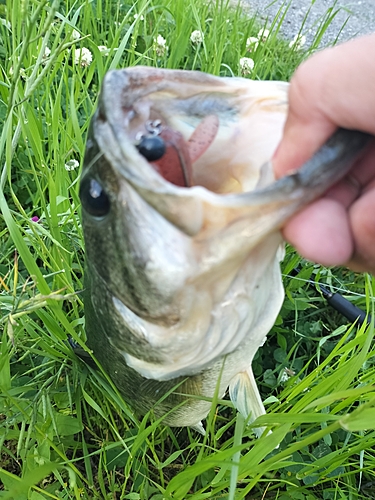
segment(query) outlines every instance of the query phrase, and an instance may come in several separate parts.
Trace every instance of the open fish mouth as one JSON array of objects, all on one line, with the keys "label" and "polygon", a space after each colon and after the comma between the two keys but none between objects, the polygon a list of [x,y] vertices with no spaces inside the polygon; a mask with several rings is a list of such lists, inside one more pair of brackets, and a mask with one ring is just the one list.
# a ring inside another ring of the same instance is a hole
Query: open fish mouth
[{"label": "open fish mouth", "polygon": [[[103,83],[98,109],[91,124],[80,191],[87,263],[85,308],[88,342],[99,360],[132,405],[141,412],[154,407],[157,414],[169,413],[165,421],[171,425],[196,425],[208,413],[209,403],[184,396],[168,396],[159,404],[160,397],[178,383],[182,383],[181,393],[212,397],[218,382],[220,394],[230,385],[231,396],[239,409],[256,417],[264,411],[251,370],[251,361],[273,324],[282,304],[283,294],[279,266],[281,237],[278,230],[291,215],[320,195],[343,176],[367,144],[368,137],[363,133],[341,130],[299,171],[275,182],[269,161],[280,139],[287,109],[287,84],[280,82],[257,82],[238,78],[221,78],[197,72],[164,70],[137,67],[108,73]],[[188,403],[173,413],[173,405],[184,400]]]}]

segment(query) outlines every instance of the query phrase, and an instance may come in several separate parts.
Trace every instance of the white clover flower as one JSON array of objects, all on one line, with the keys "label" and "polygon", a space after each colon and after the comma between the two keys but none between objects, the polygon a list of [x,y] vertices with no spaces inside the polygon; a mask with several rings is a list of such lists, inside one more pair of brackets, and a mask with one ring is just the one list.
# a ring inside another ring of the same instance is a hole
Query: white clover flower
[{"label": "white clover flower", "polygon": [[163,36],[159,35],[158,35],[156,39],[154,39],[154,42],[163,47],[167,46],[166,45],[166,40]]},{"label": "white clover flower", "polygon": [[74,29],[71,35],[71,39],[75,40],[79,40],[81,38],[81,34],[75,29]]},{"label": "white clover flower", "polygon": [[295,375],[295,372],[292,370],[286,367],[284,367],[279,374],[279,382],[283,384],[287,382],[289,379]]},{"label": "white clover flower", "polygon": [[169,48],[166,44],[166,40],[163,36],[159,35],[155,38],[154,39],[154,43],[153,47],[158,57],[163,57],[167,52]]},{"label": "white clover flower", "polygon": [[255,64],[253,59],[246,57],[242,57],[239,62],[242,76],[246,76],[250,74],[251,74]]},{"label": "white clover flower", "polygon": [[43,60],[49,59],[47,58],[49,57],[51,53],[51,49],[47,46],[46,45],[43,56]]},{"label": "white clover flower", "polygon": [[74,54],[74,63],[79,65],[80,63],[81,67],[86,67],[90,65],[92,61],[92,54],[90,50],[85,47],[81,48],[75,49]]},{"label": "white clover flower", "polygon": [[255,52],[259,44],[259,39],[255,37],[249,37],[246,41],[246,50],[249,52]]},{"label": "white clover flower", "polygon": [[191,42],[195,44],[198,44],[203,43],[204,38],[204,34],[202,31],[198,30],[195,30],[191,33],[190,38]]},{"label": "white clover flower", "polygon": [[99,44],[98,49],[103,56],[108,56],[110,51],[110,49],[103,45],[100,45]]},{"label": "white clover flower", "polygon": [[143,15],[135,14],[134,15],[134,20],[140,19],[138,20],[143,21],[144,21],[144,17]]},{"label": "white clover flower", "polygon": [[65,169],[68,171],[72,171],[79,167],[79,162],[77,160],[73,159],[70,160],[66,162],[68,163],[65,163]]},{"label": "white clover flower", "polygon": [[291,48],[295,47],[296,50],[300,49],[304,46],[306,41],[306,37],[304,35],[298,34],[296,35],[295,35],[293,39],[289,44],[289,48]]},{"label": "white clover flower", "polygon": [[20,68],[20,69],[19,73],[21,78],[26,81],[27,77],[26,70],[24,68]]},{"label": "white clover flower", "polygon": [[271,32],[267,29],[262,28],[258,33],[258,38],[263,42],[265,42],[267,39],[270,33]]}]

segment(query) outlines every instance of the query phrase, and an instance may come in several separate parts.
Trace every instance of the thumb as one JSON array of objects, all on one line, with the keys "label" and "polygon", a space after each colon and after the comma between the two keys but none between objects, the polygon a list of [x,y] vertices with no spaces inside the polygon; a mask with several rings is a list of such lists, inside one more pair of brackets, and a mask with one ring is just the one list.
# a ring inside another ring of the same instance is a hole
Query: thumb
[{"label": "thumb", "polygon": [[302,122],[291,112],[285,125],[282,139],[273,157],[272,162],[276,178],[282,177],[285,174],[298,168],[304,163],[320,148],[333,133],[337,127],[332,123],[324,119],[313,122],[306,123]]},{"label": "thumb", "polygon": [[375,61],[374,57],[375,43],[375,34],[360,38],[332,48],[326,49],[314,55],[299,66],[292,78],[289,90],[289,110],[283,136],[280,144],[274,155],[273,161],[276,177],[280,177],[290,170],[295,169],[311,157],[314,152],[321,147],[338,126],[346,128],[366,131],[375,135],[375,123],[373,118],[375,103],[375,94],[371,83],[375,76]]},{"label": "thumb", "polygon": [[288,114],[280,144],[275,152],[272,160],[275,174],[277,178],[283,176],[289,171],[297,169],[313,155],[333,133],[337,127],[330,118],[325,115],[321,108],[321,95],[325,93],[322,85],[323,77],[316,74],[315,61],[313,57],[298,68],[291,81],[289,89],[289,105]]}]

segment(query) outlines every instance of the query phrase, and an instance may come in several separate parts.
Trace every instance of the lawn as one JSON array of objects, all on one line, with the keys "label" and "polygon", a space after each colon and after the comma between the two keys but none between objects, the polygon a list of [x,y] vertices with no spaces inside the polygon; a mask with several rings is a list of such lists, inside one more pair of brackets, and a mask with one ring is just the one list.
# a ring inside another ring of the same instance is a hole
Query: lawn
[{"label": "lawn", "polygon": [[189,429],[167,428],[151,414],[135,415],[106,374],[81,359],[70,341],[85,349],[84,315],[82,300],[84,257],[78,190],[87,131],[104,74],[110,69],[138,65],[200,70],[223,76],[236,76],[264,80],[288,80],[299,63],[318,47],[323,34],[337,10],[335,4],[322,19],[310,48],[303,46],[304,25],[294,43],[278,36],[287,5],[266,26],[226,1],[141,0],[125,3],[114,1],[1,0],[0,5],[0,118],[2,127],[0,139],[1,178],[0,183],[0,392],[0,498],[12,500],[73,499],[137,500],[188,499],[312,499],[362,499],[375,498],[375,350],[373,326],[352,324],[327,305],[318,288],[320,283],[373,315],[374,278],[342,269],[327,269],[304,261],[289,247],[282,265],[287,298],[264,347],[257,353],[253,367],[268,413],[258,421],[274,431],[258,440],[228,399],[215,403],[206,422],[207,433],[204,437]]}]

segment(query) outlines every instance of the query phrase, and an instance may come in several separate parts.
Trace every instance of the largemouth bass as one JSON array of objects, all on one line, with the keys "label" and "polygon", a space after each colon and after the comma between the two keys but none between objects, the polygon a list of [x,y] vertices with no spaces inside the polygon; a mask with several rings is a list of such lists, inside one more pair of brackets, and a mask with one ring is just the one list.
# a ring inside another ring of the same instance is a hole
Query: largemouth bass
[{"label": "largemouth bass", "polygon": [[279,264],[282,245],[280,229],[288,218],[323,193],[345,174],[366,145],[369,137],[359,132],[339,130],[316,155],[297,172],[274,182],[270,159],[280,139],[286,115],[288,84],[281,82],[261,82],[238,78],[221,78],[198,72],[137,67],[108,73],[104,79],[97,110],[93,118],[88,138],[80,190],[84,236],[86,249],[85,302],[87,343],[130,405],[141,414],[151,409],[170,426],[191,426],[203,431],[201,420],[207,416],[215,389],[221,398],[228,387],[233,404],[251,421],[265,412],[251,368],[252,359],[265,340],[280,310],[284,295]]}]

